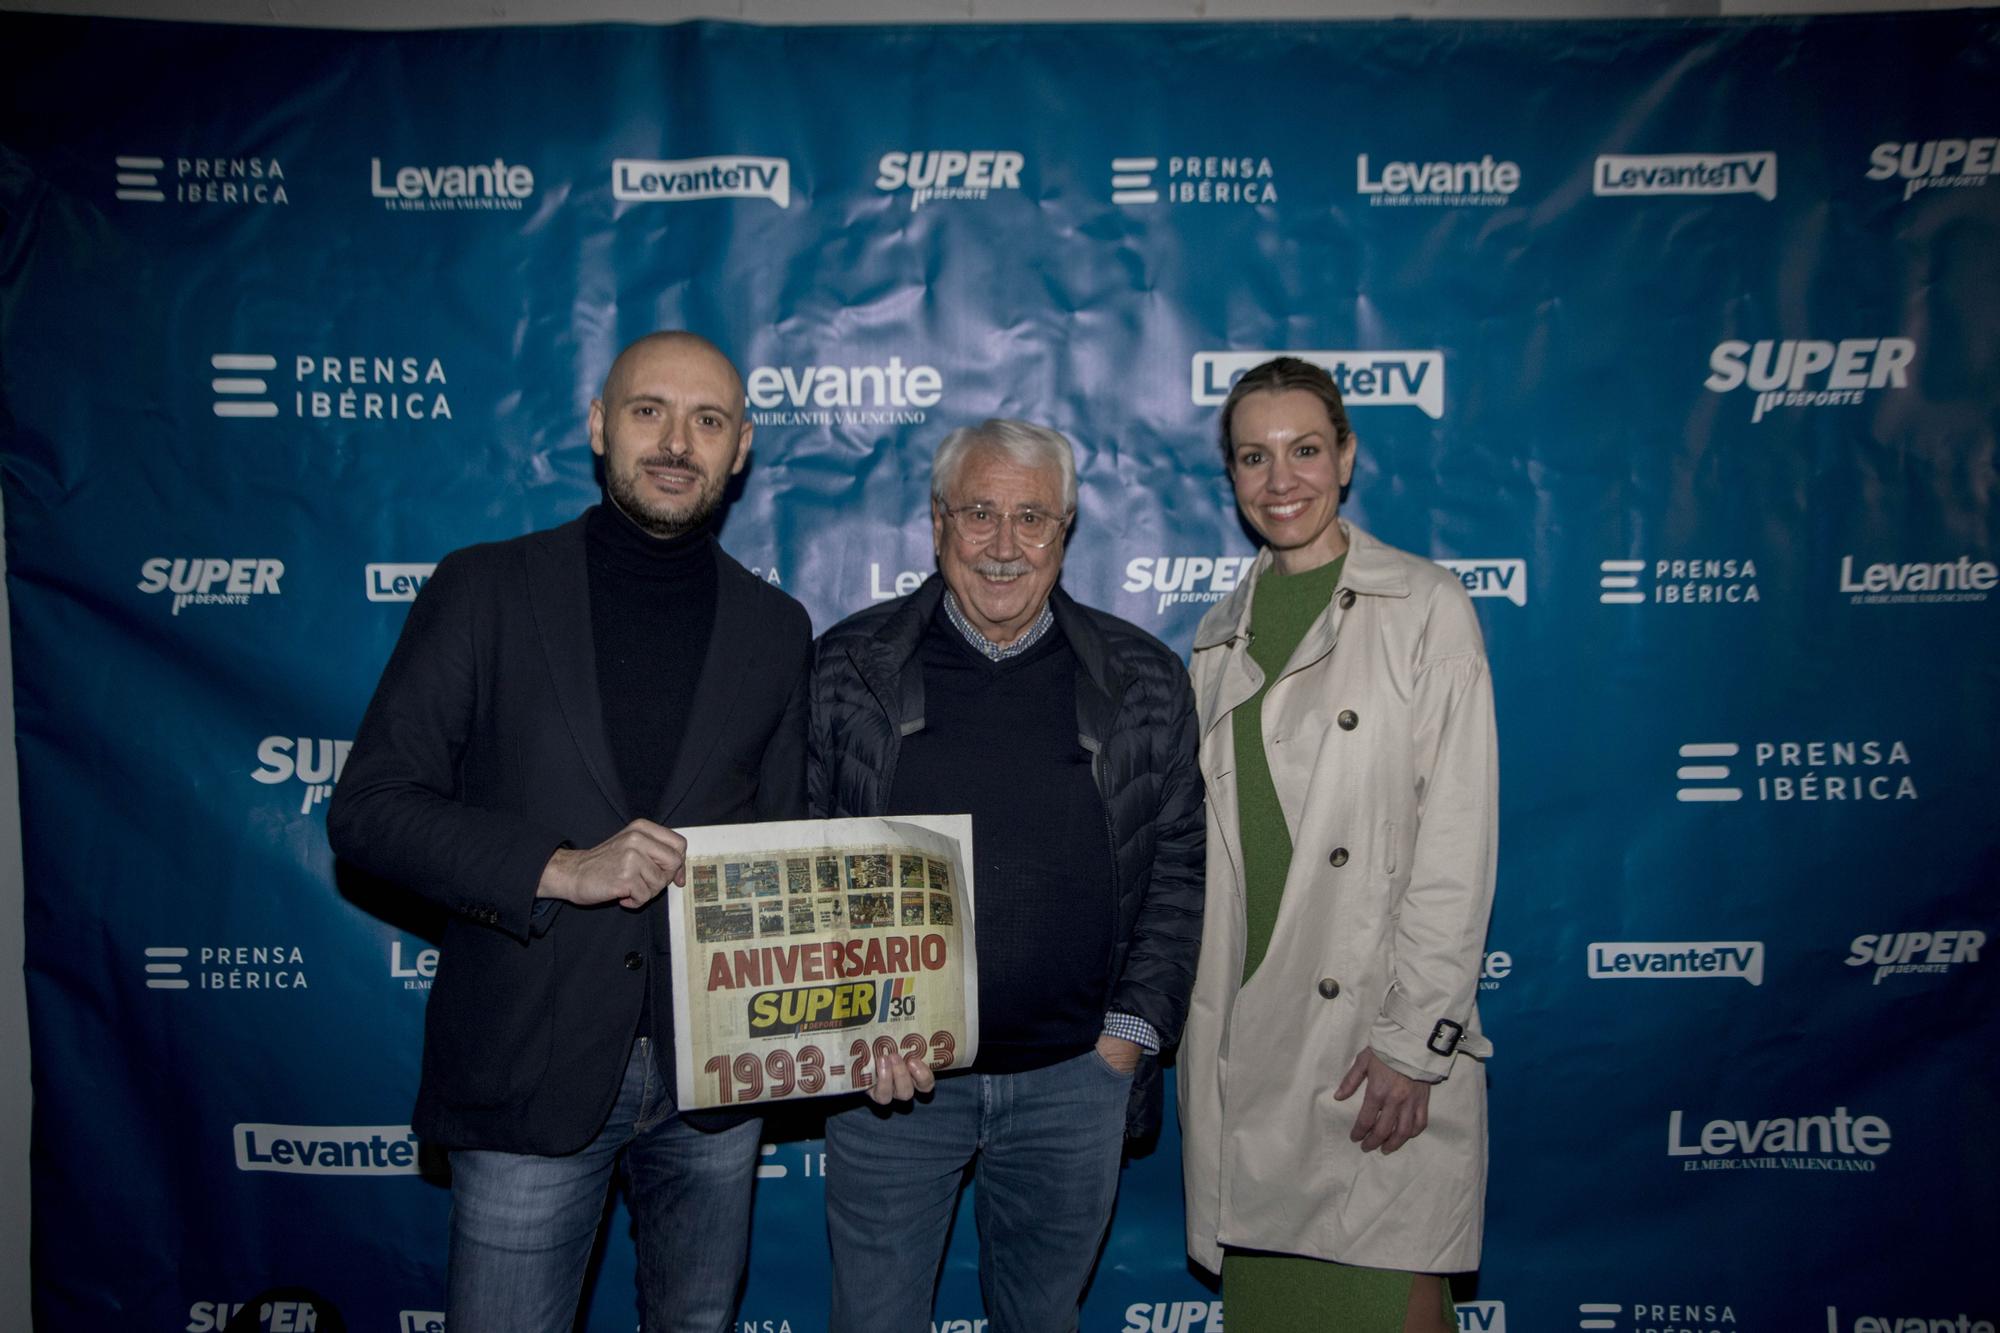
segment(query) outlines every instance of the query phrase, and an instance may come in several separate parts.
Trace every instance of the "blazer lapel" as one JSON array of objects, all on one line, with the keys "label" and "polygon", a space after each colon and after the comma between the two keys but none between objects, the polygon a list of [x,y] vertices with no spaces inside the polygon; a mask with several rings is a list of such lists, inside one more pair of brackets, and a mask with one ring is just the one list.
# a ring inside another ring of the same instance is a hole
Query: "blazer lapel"
[{"label": "blazer lapel", "polygon": [[631,817],[605,732],[595,660],[582,518],[551,531],[548,540],[528,545],[527,574],[531,608],[562,715],[592,779],[622,821]]},{"label": "blazer lapel", "polygon": [[744,655],[758,653],[760,641],[748,597],[742,596],[735,580],[746,577],[717,545],[715,549],[718,583],[714,624],[692,701],[688,722],[656,816],[659,823],[674,825],[674,817],[727,727],[747,671],[741,663]]}]

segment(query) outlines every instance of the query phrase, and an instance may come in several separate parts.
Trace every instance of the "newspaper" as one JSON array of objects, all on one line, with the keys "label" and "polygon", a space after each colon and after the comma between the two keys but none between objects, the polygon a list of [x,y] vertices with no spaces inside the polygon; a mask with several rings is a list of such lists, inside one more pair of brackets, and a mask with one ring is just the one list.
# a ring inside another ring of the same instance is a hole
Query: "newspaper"
[{"label": "newspaper", "polygon": [[666,891],[672,936],[677,1096],[683,1108],[714,1108],[846,1093],[871,1086],[874,1066],[886,1059],[918,1054],[939,1071],[970,1065],[977,1051],[977,1001],[970,815],[802,821],[686,828],[686,884]]}]

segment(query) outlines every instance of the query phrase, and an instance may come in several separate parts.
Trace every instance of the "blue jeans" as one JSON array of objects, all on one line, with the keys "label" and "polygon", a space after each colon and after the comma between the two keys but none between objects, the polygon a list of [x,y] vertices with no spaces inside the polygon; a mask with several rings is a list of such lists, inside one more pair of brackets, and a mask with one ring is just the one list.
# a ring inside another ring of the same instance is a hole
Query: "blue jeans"
[{"label": "blue jeans", "polygon": [[553,1157],[480,1150],[453,1151],[448,1320],[452,1333],[553,1333],[573,1327],[584,1279],[617,1161],[623,1154],[636,1235],[642,1328],[648,1333],[721,1333],[729,1324],[747,1256],[752,1189],[761,1122],[754,1120],[713,1134],[687,1125],[668,1102],[649,1040],[636,1041],[618,1096],[603,1128],[579,1153]]},{"label": "blue jeans", "polygon": [[889,1110],[864,1102],[827,1120],[827,1210],[833,1274],[831,1333],[908,1333],[929,1328],[938,1272],[964,1169],[974,1164],[982,1294],[993,1333],[1056,1333],[1077,1328],[1078,1307],[1109,1222],[1117,1190],[1130,1075],[1119,1075],[1093,1051],[1049,1067],[1018,1074],[961,1074],[940,1078],[932,1096]]}]

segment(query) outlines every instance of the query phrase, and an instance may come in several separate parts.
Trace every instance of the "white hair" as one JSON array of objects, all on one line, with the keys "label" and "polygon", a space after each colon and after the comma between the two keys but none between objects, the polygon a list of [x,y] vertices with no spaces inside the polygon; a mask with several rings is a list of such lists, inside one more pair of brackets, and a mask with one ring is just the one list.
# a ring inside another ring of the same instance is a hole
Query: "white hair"
[{"label": "white hair", "polygon": [[991,448],[1022,466],[1037,469],[1054,468],[1058,473],[1064,513],[1074,511],[1078,487],[1073,449],[1066,436],[1051,428],[1015,419],[989,419],[976,425],[953,430],[939,445],[933,459],[931,494],[940,505],[948,503],[947,493],[955,483],[967,457],[976,449]]}]

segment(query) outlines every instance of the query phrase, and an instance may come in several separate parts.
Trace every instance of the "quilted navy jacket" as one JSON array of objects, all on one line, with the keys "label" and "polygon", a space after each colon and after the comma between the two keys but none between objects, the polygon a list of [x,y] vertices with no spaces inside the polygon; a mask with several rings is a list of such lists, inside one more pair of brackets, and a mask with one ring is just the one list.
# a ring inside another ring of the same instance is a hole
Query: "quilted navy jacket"
[{"label": "quilted navy jacket", "polygon": [[[1180,660],[1154,637],[1117,618],[1081,605],[1057,588],[1050,604],[1077,660],[1077,739],[1092,758],[1092,773],[1105,809],[1114,868],[1117,923],[1108,1010],[1143,1017],[1171,1046],[1183,1029],[1199,950],[1204,894],[1205,814],[1197,758],[1197,725],[1189,678]],[[829,630],[816,645],[810,704],[807,799],[818,818],[883,814],[903,738],[925,726],[923,673],[916,649],[943,596],[944,584],[935,574],[912,594],[859,612]],[[1143,1138],[1159,1128],[1161,1102],[1158,1063],[1145,1060],[1135,1081],[1126,1132]]]}]

